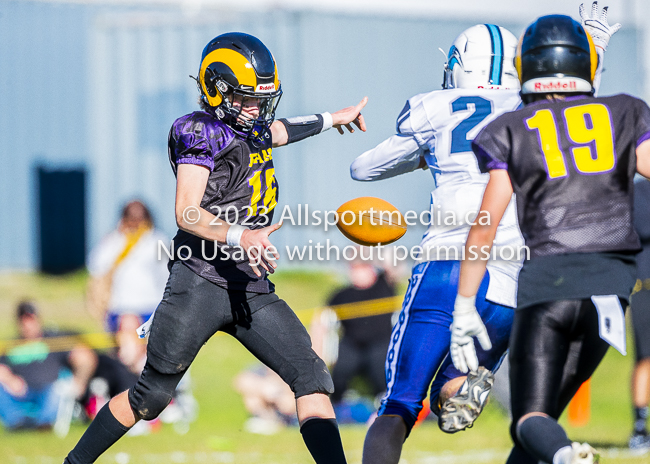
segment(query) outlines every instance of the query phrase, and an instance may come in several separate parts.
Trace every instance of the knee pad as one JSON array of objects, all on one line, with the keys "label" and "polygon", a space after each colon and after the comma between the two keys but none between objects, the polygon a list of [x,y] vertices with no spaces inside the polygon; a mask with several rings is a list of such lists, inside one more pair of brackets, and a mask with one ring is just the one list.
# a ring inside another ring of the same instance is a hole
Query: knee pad
[{"label": "knee pad", "polygon": [[168,406],[172,399],[172,395],[170,393],[162,391],[150,390],[143,392],[138,392],[138,384],[129,390],[129,399],[130,405],[134,413],[139,419],[146,420],[153,420]]},{"label": "knee pad", "polygon": [[314,365],[314,375],[315,381],[318,385],[320,389],[319,391],[324,393],[331,394],[334,392],[334,386],[332,378],[330,373],[324,361],[319,357]]},{"label": "knee pad", "polygon": [[324,361],[317,356],[313,361],[311,372],[307,367],[306,372],[302,372],[293,384],[290,385],[295,394],[296,398],[314,393],[332,394],[334,391],[334,386],[331,375]]},{"label": "knee pad", "polygon": [[[525,421],[521,420],[526,416],[520,416],[522,417],[512,418],[512,422],[510,428],[510,433],[512,440],[515,445],[524,448],[519,438],[519,426]],[[529,417],[534,417],[533,415]]]},{"label": "knee pad", "polygon": [[130,389],[128,395],[130,405],[136,417],[145,420],[151,420],[155,418],[168,406],[172,399],[172,395],[183,376],[184,372],[177,374],[164,374],[159,372],[147,362],[140,377],[135,386]]}]

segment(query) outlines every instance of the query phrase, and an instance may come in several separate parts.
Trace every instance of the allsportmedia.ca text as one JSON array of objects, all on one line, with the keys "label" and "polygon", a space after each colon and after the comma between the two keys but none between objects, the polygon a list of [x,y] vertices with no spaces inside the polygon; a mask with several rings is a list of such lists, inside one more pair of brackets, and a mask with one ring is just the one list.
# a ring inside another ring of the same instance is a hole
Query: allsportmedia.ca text
[{"label": "allsportmedia.ca text", "polygon": [[[340,212],[332,210],[327,211],[310,209],[308,204],[298,204],[296,210],[292,210],[290,205],[285,205],[279,217],[279,222],[291,224],[293,226],[322,226],[325,231],[335,227],[339,222],[347,226],[369,224],[373,226],[390,223],[411,226],[421,225],[426,226],[456,227],[462,225],[491,225],[489,212],[472,210],[459,214],[453,211],[445,211],[439,206],[431,205],[430,209],[419,212],[411,210],[405,212],[402,217],[400,211],[382,211],[376,210],[372,207],[365,211],[346,211]],[[253,224],[252,220],[259,216],[269,221],[266,206],[254,211],[249,205],[243,222],[239,221],[241,215],[240,210],[233,205],[223,209],[219,206],[210,207],[210,211],[215,217],[209,224],[216,225],[224,221],[229,224],[240,224],[248,227]],[[202,210],[194,206],[188,206],[183,213],[183,219],[188,224],[195,224],[199,222]],[[267,226],[271,223],[255,221],[258,226]]]}]

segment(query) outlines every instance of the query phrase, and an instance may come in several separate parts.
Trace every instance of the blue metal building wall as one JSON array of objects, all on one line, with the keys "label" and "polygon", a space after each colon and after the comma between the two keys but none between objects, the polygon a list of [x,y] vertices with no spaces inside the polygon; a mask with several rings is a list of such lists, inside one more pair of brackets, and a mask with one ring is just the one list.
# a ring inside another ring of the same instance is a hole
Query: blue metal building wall
[{"label": "blue metal building wall", "polygon": [[0,172],[0,267],[28,268],[36,266],[38,245],[37,238],[35,165],[84,165],[86,154],[85,78],[87,70],[83,59],[89,11],[85,6],[23,2],[1,2],[0,7],[0,130],[2,168]]},{"label": "blue metal building wall", "polygon": [[[281,193],[277,217],[285,204],[309,203],[311,209],[331,210],[350,198],[365,195],[381,196],[403,210],[428,208],[431,177],[424,171],[374,184],[359,184],[349,178],[349,161],[393,133],[396,115],[410,95],[440,88],[444,58],[437,48],[446,49],[458,33],[476,22],[273,10],[253,13],[207,10],[196,15],[171,7],[145,10],[123,7],[11,1],[0,3],[0,131],[2,168],[0,172],[0,268],[34,268],[37,264],[37,212],[33,167],[41,163],[51,167],[84,165],[89,171],[88,205],[89,248],[115,226],[122,204],[135,196],[150,204],[159,226],[170,236],[175,232],[173,207],[175,182],[167,161],[166,140],[173,119],[196,108],[197,90],[188,74],[195,75],[203,46],[213,37],[229,30],[240,30],[259,36],[275,54],[284,92],[279,110],[279,117],[337,110],[369,95],[368,107],[363,111],[369,126],[368,133],[339,136],[334,130],[296,145],[273,151]],[[636,30],[626,27],[614,39],[607,54],[601,95],[620,91],[641,95]],[[278,246],[330,239],[342,246],[348,243],[337,232],[325,235],[321,228],[286,226],[272,238]],[[402,243],[409,245],[417,243],[424,227],[417,227],[409,231]],[[518,35],[525,24],[502,24]]]}]

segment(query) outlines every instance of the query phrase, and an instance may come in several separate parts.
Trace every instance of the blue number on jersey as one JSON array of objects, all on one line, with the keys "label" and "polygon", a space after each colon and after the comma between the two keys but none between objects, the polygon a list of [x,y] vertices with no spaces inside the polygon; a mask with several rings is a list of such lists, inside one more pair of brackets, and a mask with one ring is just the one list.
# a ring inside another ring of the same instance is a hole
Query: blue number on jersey
[{"label": "blue number on jersey", "polygon": [[492,113],[493,106],[491,101],[481,97],[475,96],[467,96],[458,98],[451,103],[452,113],[469,110],[469,104],[473,104],[475,108],[474,112],[465,119],[460,122],[452,131],[451,149],[450,154],[471,151],[471,140],[467,140],[467,133],[473,129]]}]

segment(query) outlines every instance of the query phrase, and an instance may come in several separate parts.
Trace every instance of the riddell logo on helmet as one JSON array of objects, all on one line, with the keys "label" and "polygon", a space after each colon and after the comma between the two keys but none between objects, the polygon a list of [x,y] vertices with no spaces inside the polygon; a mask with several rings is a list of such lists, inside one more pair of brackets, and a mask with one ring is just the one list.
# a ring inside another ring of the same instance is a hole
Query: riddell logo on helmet
[{"label": "riddell logo on helmet", "polygon": [[258,85],[256,90],[257,92],[264,91],[275,91],[275,84],[273,83],[269,84],[262,84]]},{"label": "riddell logo on helmet", "polygon": [[562,91],[566,92],[577,91],[577,85],[576,81],[551,81],[546,83],[542,82],[536,82],[534,85],[534,92],[543,92]]}]

